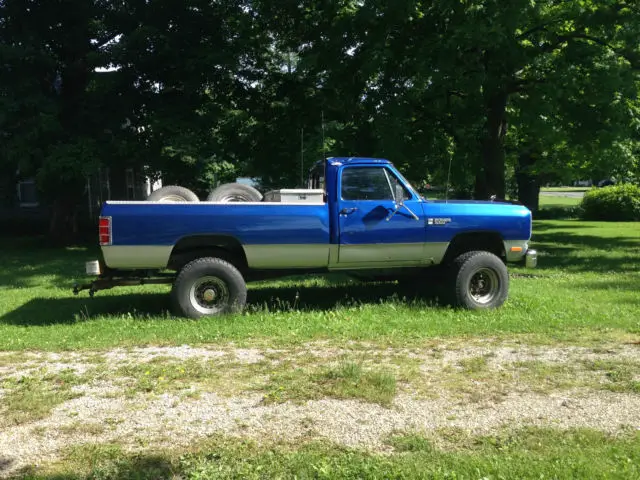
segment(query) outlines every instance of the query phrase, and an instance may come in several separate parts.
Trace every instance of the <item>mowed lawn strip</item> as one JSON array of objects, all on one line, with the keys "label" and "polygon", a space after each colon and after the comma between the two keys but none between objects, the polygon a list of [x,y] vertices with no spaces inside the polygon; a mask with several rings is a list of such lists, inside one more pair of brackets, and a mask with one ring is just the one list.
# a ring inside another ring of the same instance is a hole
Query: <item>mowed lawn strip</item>
[{"label": "mowed lawn strip", "polygon": [[63,460],[37,472],[24,471],[22,477],[36,479],[63,478],[67,479],[94,478],[142,479],[173,478],[259,479],[268,478],[413,478],[443,479],[458,478],[511,478],[532,479],[549,478],[630,479],[640,477],[640,434],[634,432],[613,436],[586,429],[564,431],[546,428],[523,428],[486,436],[471,435],[459,429],[443,429],[428,436],[407,432],[399,432],[388,439],[390,454],[384,455],[312,441],[295,444],[259,442],[218,437],[185,451],[156,451],[152,453],[128,453],[117,444],[88,444],[69,447]]},{"label": "mowed lawn strip", "polygon": [[431,299],[412,298],[398,284],[361,284],[341,275],[296,278],[250,285],[249,306],[245,314],[194,321],[174,318],[169,313],[168,285],[119,288],[100,292],[92,299],[85,293],[76,297],[70,292],[74,281],[87,280],[83,275],[84,261],[98,257],[97,249],[80,247],[63,249],[38,248],[39,241],[3,240],[0,272],[0,349],[55,351],[73,349],[98,349],[119,346],[200,344],[233,342],[237,345],[296,345],[312,340],[324,340],[338,344],[351,340],[393,345],[417,345],[439,337],[522,337],[522,341],[537,342],[595,343],[605,338],[634,342],[640,332],[640,229],[639,223],[611,223],[568,221],[535,221],[532,245],[539,250],[539,268],[533,271],[511,266],[510,299],[504,307],[493,311],[473,312],[441,307]]},{"label": "mowed lawn strip", "polygon": [[540,208],[563,207],[573,207],[577,206],[581,203],[582,199],[578,197],[572,197],[557,195],[544,195],[540,197],[539,204]]}]

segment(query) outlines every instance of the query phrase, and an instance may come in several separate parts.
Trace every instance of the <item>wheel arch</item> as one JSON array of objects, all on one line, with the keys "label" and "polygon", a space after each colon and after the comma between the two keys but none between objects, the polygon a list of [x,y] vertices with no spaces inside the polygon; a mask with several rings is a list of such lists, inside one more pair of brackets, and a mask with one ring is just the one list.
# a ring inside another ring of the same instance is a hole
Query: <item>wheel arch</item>
[{"label": "wheel arch", "polygon": [[455,236],[450,243],[445,253],[442,263],[449,263],[462,254],[472,251],[486,251],[492,253],[505,262],[506,262],[506,255],[503,238],[498,232],[492,231],[475,231],[459,233]]},{"label": "wheel arch", "polygon": [[210,256],[218,257],[232,264],[241,271],[247,270],[247,258],[242,243],[236,238],[229,235],[207,234],[185,236],[176,243],[171,252],[168,263],[167,268],[178,271],[185,265],[196,258]]}]

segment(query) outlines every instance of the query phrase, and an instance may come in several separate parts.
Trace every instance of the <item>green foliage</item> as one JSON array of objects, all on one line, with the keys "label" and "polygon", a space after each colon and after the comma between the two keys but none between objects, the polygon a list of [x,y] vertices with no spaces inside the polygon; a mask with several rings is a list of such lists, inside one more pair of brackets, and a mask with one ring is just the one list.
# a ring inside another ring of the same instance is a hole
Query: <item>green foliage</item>
[{"label": "green foliage", "polygon": [[452,189],[463,196],[512,193],[529,197],[524,186],[612,175],[621,178],[638,178],[640,111],[638,92],[640,11],[631,4],[588,0],[580,2],[471,0],[466,2],[401,0],[392,2],[355,2],[348,0],[288,2],[203,2],[199,0],[117,3],[100,0],[7,0],[0,3],[0,61],[5,66],[0,81],[0,171],[7,182],[0,189],[12,190],[14,174],[37,177],[42,196],[59,210],[53,219],[72,217],[78,205],[86,205],[83,186],[86,175],[103,166],[116,173],[131,167],[205,194],[213,185],[241,176],[260,177],[264,188],[301,186],[308,167],[325,155],[364,155],[391,158],[414,183],[444,184],[449,176]]},{"label": "green foliage", "polygon": [[592,189],[586,193],[581,204],[583,218],[590,220],[621,221],[640,221],[640,187],[632,184],[621,184],[596,189]]},{"label": "green foliage", "polygon": [[541,208],[534,213],[534,218],[538,220],[556,220],[577,219],[581,217],[582,209],[578,206],[558,206],[552,205]]}]

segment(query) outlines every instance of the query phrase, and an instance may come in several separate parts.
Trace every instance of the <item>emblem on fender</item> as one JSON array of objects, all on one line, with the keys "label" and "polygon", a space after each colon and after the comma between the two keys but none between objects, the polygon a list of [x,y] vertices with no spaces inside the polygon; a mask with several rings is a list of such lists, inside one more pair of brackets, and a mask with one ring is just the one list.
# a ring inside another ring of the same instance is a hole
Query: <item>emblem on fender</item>
[{"label": "emblem on fender", "polygon": [[428,225],[444,225],[451,222],[451,218],[428,218],[427,221]]}]

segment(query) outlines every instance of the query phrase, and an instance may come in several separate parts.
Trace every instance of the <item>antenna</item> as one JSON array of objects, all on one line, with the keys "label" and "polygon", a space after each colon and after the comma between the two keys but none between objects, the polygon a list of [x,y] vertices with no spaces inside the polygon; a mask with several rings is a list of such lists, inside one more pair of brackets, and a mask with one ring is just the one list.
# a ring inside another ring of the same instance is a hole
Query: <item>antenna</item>
[{"label": "antenna", "polygon": [[325,134],[324,116],[324,112],[322,109],[321,113],[322,127],[322,149],[324,160],[326,160],[326,153]]},{"label": "antenna", "polygon": [[301,130],[301,142],[300,173],[301,177],[300,178],[301,184],[300,182],[301,188],[304,188],[304,127],[302,127]]},{"label": "antenna", "polygon": [[452,156],[450,156],[448,168],[447,181],[446,180],[445,195],[445,202],[449,201],[448,200],[448,193],[450,180],[450,176],[452,160]]}]

